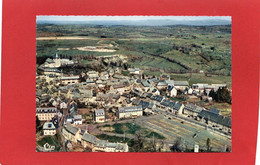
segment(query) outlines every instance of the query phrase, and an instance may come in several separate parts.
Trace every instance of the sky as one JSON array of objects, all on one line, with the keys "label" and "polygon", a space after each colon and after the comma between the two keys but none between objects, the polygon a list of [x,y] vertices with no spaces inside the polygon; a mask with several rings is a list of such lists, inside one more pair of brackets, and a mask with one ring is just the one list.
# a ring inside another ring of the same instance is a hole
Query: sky
[{"label": "sky", "polygon": [[188,25],[220,25],[231,24],[231,17],[229,16],[37,16],[37,24],[42,23],[66,24],[83,24],[106,25],[133,25],[138,26],[142,25],[147,26],[152,26],[175,25],[181,24]]}]

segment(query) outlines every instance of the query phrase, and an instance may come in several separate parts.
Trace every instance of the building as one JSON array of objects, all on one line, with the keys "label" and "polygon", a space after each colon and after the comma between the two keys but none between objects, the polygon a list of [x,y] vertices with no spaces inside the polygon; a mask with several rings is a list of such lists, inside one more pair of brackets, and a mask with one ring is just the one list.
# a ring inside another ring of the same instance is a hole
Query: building
[{"label": "building", "polygon": [[93,149],[92,150],[93,152],[97,152],[95,151],[100,152],[128,152],[128,145],[124,143],[111,143],[104,140],[100,140],[96,141],[96,142]]},{"label": "building", "polygon": [[49,107],[51,108],[36,108],[36,115],[40,121],[48,121],[52,120],[52,119],[57,113],[57,108],[53,107]]},{"label": "building", "polygon": [[85,132],[82,137],[81,140],[81,146],[82,144],[85,149],[87,147],[92,149],[94,146],[94,145],[98,139],[94,136]]},{"label": "building", "polygon": [[44,135],[55,135],[56,133],[56,129],[53,123],[51,122],[45,122],[43,126],[43,131]]},{"label": "building", "polygon": [[80,76],[62,76],[60,79],[61,83],[64,85],[72,84],[79,83],[80,82],[79,77]]},{"label": "building", "polygon": [[140,69],[138,68],[129,68],[128,70],[130,74],[134,74],[139,75],[140,73]]},{"label": "building", "polygon": [[49,75],[50,76],[51,75],[56,76],[60,76],[61,75],[61,71],[59,69],[55,68],[43,68],[41,69],[40,70],[41,74],[45,75]]},{"label": "building", "polygon": [[53,59],[48,58],[44,63],[44,64],[41,65],[41,67],[46,68],[58,68],[62,66],[69,65],[73,65],[74,63],[74,61],[67,59],[62,59],[58,56],[57,52],[55,56]]},{"label": "building", "polygon": [[177,89],[184,91],[185,89],[189,87],[189,83],[186,81],[174,81],[174,87]]},{"label": "building", "polygon": [[111,143],[104,140],[101,140],[92,135],[85,132],[82,137],[81,139],[81,143],[83,146],[84,147],[91,148],[93,152],[128,152],[128,145],[123,143]]},{"label": "building", "polygon": [[66,124],[63,128],[62,131],[62,133],[65,138],[66,139],[71,141],[72,142],[76,143],[81,140],[80,137],[80,132],[81,132],[79,128],[75,127],[70,124]]},{"label": "building", "polygon": [[143,114],[143,111],[142,106],[134,106],[130,107],[118,108],[117,113],[116,111],[117,115],[117,116],[119,119],[124,118],[134,118],[140,116],[144,115]]},{"label": "building", "polygon": [[217,129],[223,131],[227,133],[231,133],[231,118],[220,115],[219,115],[217,111],[213,110],[207,111],[209,110],[201,110],[203,111],[199,112],[198,116],[201,121],[205,123],[210,127],[214,129]]},{"label": "building", "polygon": [[167,89],[166,93],[167,91],[168,96],[172,97],[176,97],[177,95],[177,90],[174,86],[170,85],[168,85]]},{"label": "building", "polygon": [[88,70],[87,75],[89,79],[94,79],[95,80],[99,78],[99,73],[95,71],[89,71]]},{"label": "building", "polygon": [[60,102],[60,109],[67,109],[67,103],[66,102],[62,102],[61,104]]},{"label": "building", "polygon": [[167,88],[167,82],[166,84],[165,80],[160,80],[157,85],[157,87],[160,91],[162,89]]},{"label": "building", "polygon": [[198,106],[190,103],[186,105],[183,110],[183,114],[187,115],[189,117],[196,119],[198,115],[204,108]]},{"label": "building", "polygon": [[69,114],[73,115],[73,116],[78,114],[77,105],[74,101],[70,103],[68,109]]},{"label": "building", "polygon": [[184,105],[181,103],[175,103],[172,108],[173,110],[174,112],[175,110],[175,114],[182,114],[183,113]]},{"label": "building", "polygon": [[101,123],[99,122],[104,122],[105,120],[105,113],[104,109],[96,109],[95,112],[94,116],[95,114],[95,121]]},{"label": "building", "polygon": [[73,121],[74,125],[81,125],[82,123],[82,115],[76,115],[74,116],[73,117]]}]

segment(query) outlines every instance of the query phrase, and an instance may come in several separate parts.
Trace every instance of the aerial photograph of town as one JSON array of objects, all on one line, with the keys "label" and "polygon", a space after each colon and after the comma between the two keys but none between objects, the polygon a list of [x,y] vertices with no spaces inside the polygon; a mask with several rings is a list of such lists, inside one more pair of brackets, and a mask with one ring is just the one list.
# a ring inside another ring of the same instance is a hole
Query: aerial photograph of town
[{"label": "aerial photograph of town", "polygon": [[231,34],[231,17],[226,16],[90,16],[37,16],[36,21],[36,130],[36,152],[198,152],[232,152],[232,124]]}]

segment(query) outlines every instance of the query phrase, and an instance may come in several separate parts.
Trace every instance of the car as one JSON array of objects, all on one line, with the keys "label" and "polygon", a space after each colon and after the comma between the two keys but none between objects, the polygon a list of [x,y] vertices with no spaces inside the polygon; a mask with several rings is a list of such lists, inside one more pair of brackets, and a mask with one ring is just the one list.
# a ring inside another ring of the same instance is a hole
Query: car
[{"label": "car", "polygon": [[181,124],[184,124],[183,120],[182,122],[181,120]]}]

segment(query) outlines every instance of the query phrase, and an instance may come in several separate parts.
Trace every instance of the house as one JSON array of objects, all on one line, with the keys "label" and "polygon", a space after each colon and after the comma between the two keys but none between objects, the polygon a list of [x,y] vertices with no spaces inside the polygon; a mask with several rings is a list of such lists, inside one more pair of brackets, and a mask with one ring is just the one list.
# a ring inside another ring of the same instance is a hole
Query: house
[{"label": "house", "polygon": [[166,84],[165,80],[160,80],[157,85],[157,87],[160,91],[162,89],[167,88],[167,82]]},{"label": "house", "polygon": [[146,91],[150,88],[148,87],[151,87],[151,85],[148,81],[144,80],[142,80],[141,83],[143,87]]},{"label": "house", "polygon": [[170,80],[170,75],[167,75],[164,74],[160,75],[160,80]]},{"label": "house", "polygon": [[66,124],[66,126],[65,124],[62,130],[62,133],[65,138],[66,139],[71,141],[72,142],[77,143],[80,139],[80,132],[81,132],[79,128],[75,127],[70,124]]},{"label": "house", "polygon": [[66,102],[62,102],[61,104],[60,102],[60,109],[67,109],[67,103]]},{"label": "house", "polygon": [[60,82],[64,85],[72,84],[79,83],[80,82],[79,77],[80,76],[63,76],[60,78]]},{"label": "house", "polygon": [[184,105],[181,103],[175,103],[173,107],[172,108],[175,112],[175,114],[182,114],[183,113]]},{"label": "house", "polygon": [[192,118],[197,119],[198,114],[205,108],[203,108],[198,106],[191,103],[190,103],[186,105],[185,106],[183,110],[183,114],[187,115],[187,116]]},{"label": "house", "polygon": [[117,116],[119,119],[124,118],[134,118],[140,116],[144,115],[143,114],[143,111],[142,106],[131,106],[133,107],[128,107],[118,108],[117,113],[116,111]]},{"label": "house", "polygon": [[174,86],[178,91],[178,89],[183,91],[187,88],[189,87],[189,83],[186,81],[174,81]]},{"label": "house", "polygon": [[111,143],[104,140],[101,140],[92,135],[85,132],[82,137],[81,139],[81,143],[86,149],[86,147],[92,149],[92,152],[128,152],[128,145],[123,143]]},{"label": "house", "polygon": [[91,79],[95,80],[99,78],[99,73],[96,71],[88,71],[87,74],[88,78]]},{"label": "house", "polygon": [[168,86],[174,86],[174,80],[173,80],[167,79],[169,80],[165,80],[165,82],[167,85]]},{"label": "house", "polygon": [[51,107],[47,108],[36,108],[36,115],[40,121],[48,121],[52,120],[52,119],[57,113],[57,108]]},{"label": "house", "polygon": [[100,75],[100,79],[103,81],[105,81],[109,79],[109,75],[108,72],[101,72]]},{"label": "house", "polygon": [[40,73],[44,75],[49,75],[60,76],[61,75],[61,71],[59,69],[55,68],[40,68]]},{"label": "house", "polygon": [[105,113],[104,109],[96,109],[95,112],[94,116],[95,114],[95,121],[101,123],[99,122],[104,122],[105,120]]},{"label": "house", "polygon": [[192,95],[193,94],[193,90],[194,89],[190,88],[188,90],[188,95]]},{"label": "house", "polygon": [[155,95],[151,97],[151,99],[157,101],[159,103],[161,103],[164,98],[163,96],[159,95]]},{"label": "house", "polygon": [[74,115],[78,114],[77,105],[74,101],[70,103],[68,109],[69,114]]},{"label": "house", "polygon": [[139,75],[140,73],[140,69],[138,68],[128,68],[129,73],[132,74]]},{"label": "house", "polygon": [[73,117],[73,121],[74,125],[81,125],[82,123],[82,115],[74,115]]},{"label": "house", "polygon": [[174,86],[170,85],[168,85],[167,90],[167,92],[168,96],[172,97],[176,97],[177,95],[177,90]]},{"label": "house", "polygon": [[198,115],[200,121],[205,123],[209,126],[214,129],[217,129],[223,131],[227,133],[231,133],[231,118],[220,115],[214,110],[210,111],[206,110],[202,110]]},{"label": "house", "polygon": [[81,144],[84,145],[82,146],[86,148],[87,147],[92,149],[94,146],[94,145],[98,139],[94,136],[85,132],[82,137],[81,140]]},{"label": "house", "polygon": [[43,134],[46,135],[55,135],[56,133],[56,129],[53,123],[51,122],[45,122],[43,126]]},{"label": "house", "polygon": [[123,83],[120,83],[116,84],[112,86],[111,86],[110,90],[111,90],[115,89],[118,93],[123,94],[125,91],[125,85]]},{"label": "house", "polygon": [[141,100],[138,105],[142,107],[144,111],[147,107],[148,109],[149,103],[149,102]]},{"label": "house", "polygon": [[105,87],[105,83],[101,80],[97,80],[96,83],[99,88],[101,88]]},{"label": "house", "polygon": [[92,151],[95,152],[128,152],[128,145],[123,143],[111,143],[104,140],[100,140],[96,141],[96,142]]},{"label": "house", "polygon": [[60,62],[55,60],[55,62],[53,59],[50,58],[46,59],[46,61],[39,67],[46,68],[57,68],[61,66]]},{"label": "house", "polygon": [[70,114],[68,114],[65,119],[65,123],[73,124],[71,123],[73,123],[73,116]]}]

